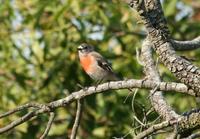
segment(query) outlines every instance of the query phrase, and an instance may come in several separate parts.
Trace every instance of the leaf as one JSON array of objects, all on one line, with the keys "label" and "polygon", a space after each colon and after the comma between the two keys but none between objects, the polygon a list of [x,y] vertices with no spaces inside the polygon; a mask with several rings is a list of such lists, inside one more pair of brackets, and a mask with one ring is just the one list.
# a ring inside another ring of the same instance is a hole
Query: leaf
[{"label": "leaf", "polygon": [[99,10],[99,13],[100,17],[105,25],[108,26],[110,22],[108,18],[108,17],[103,10]]}]

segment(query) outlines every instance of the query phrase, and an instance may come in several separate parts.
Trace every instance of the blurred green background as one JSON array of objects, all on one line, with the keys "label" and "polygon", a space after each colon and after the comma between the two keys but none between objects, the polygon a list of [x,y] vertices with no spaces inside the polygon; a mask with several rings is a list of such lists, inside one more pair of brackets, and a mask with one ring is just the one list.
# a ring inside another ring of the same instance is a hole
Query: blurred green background
[{"label": "blurred green background", "polygon": [[[143,39],[145,35],[145,29],[143,25],[136,23],[140,20],[136,12],[128,7],[123,1],[117,0],[12,0],[0,0],[0,113],[7,111],[25,103],[32,101],[42,103],[47,103],[64,97],[68,95],[72,92],[80,89],[79,84],[83,86],[89,86],[93,83],[87,75],[82,70],[78,62],[77,51],[77,46],[84,42],[94,45],[96,50],[104,55],[112,64],[114,70],[120,77],[140,79],[144,77],[142,66],[138,64],[136,57],[136,48],[140,48]],[[117,91],[108,91],[108,93],[87,97],[85,100],[85,105],[78,136],[81,139],[110,139],[114,137],[120,137],[131,138],[136,134],[144,129],[133,117],[135,116],[146,124],[159,122],[163,119],[156,120],[158,116],[155,111],[145,116],[147,112],[151,109],[147,90],[139,90],[133,103],[132,95],[124,104],[123,102],[128,94],[128,90],[119,90]],[[191,39],[200,35],[200,2],[197,0],[162,0],[164,10],[173,38],[181,40]],[[48,115],[44,114],[36,118],[19,126],[12,130],[0,136],[1,139],[33,139],[37,138],[43,133],[48,119]],[[70,135],[76,110],[76,104],[74,103],[66,108],[60,108],[56,110],[56,118],[50,131],[48,139],[63,139]],[[174,109],[179,113],[187,111],[196,106],[195,99],[192,97],[172,92],[164,94],[167,100]],[[158,67],[164,81],[177,81],[162,64]],[[23,111],[0,120],[0,127],[2,127],[26,113],[28,111]],[[196,51],[182,52],[177,54],[198,59],[195,64],[200,66],[200,50],[194,50]],[[163,138],[166,134],[162,134],[155,137],[158,138]]]}]

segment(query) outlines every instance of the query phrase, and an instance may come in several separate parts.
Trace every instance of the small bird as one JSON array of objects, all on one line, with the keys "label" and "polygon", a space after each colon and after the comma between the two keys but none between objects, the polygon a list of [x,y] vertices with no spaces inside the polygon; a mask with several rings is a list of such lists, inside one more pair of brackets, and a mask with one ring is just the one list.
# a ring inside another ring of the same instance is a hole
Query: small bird
[{"label": "small bird", "polygon": [[[100,54],[95,51],[93,46],[89,45],[90,44],[82,43],[78,48],[79,57],[81,65],[86,73],[94,80],[95,80],[97,84],[102,82],[105,81],[117,81],[121,79],[117,77],[108,61]],[[124,103],[126,103],[126,101],[131,93],[132,93],[136,92],[130,88],[126,88],[129,90],[129,93],[127,97],[125,98]]]},{"label": "small bird", "polygon": [[78,51],[80,62],[81,65],[85,72],[94,80],[99,83],[105,81],[114,81],[119,80],[119,79],[113,71],[112,67],[111,66],[107,60],[100,54],[95,51],[93,46],[89,45],[90,44],[83,43],[78,47]]}]

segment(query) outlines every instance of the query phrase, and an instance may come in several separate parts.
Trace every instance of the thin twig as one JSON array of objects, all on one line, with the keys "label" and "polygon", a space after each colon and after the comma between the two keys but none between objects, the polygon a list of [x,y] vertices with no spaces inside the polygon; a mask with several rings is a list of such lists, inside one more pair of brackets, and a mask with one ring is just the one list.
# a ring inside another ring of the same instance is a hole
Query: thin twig
[{"label": "thin twig", "polygon": [[136,91],[133,90],[129,91],[129,92],[124,101],[122,102],[125,103],[126,103],[127,99],[129,98],[131,94],[135,92]]},{"label": "thin twig", "polygon": [[139,89],[135,89],[135,90],[134,94],[132,98],[131,107],[134,114],[135,112],[135,107],[134,109],[135,100],[138,90]]},{"label": "thin twig", "polygon": [[82,115],[83,107],[83,99],[79,100],[77,102],[77,109],[75,121],[73,126],[72,131],[70,138],[71,139],[76,139],[76,137],[79,125],[80,125],[80,120]]},{"label": "thin twig", "polygon": [[141,122],[143,121],[141,121],[134,115],[133,117],[138,123],[144,127],[145,125],[145,124]]},{"label": "thin twig", "polygon": [[150,91],[150,95],[147,97],[148,99],[153,96],[156,92],[159,86],[159,84],[157,84],[154,89]]},{"label": "thin twig", "polygon": [[48,134],[53,122],[55,117],[55,113],[54,112],[50,112],[50,117],[45,130],[44,132],[40,138],[41,139],[45,139]]},{"label": "thin twig", "polygon": [[147,111],[146,116],[147,116],[153,112],[155,111],[153,107],[152,107]]}]

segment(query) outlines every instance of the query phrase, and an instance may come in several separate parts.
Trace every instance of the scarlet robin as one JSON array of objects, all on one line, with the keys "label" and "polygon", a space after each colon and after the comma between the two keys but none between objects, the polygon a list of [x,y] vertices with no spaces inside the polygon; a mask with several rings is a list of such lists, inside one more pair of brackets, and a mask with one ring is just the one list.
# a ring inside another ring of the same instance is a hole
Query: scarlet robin
[{"label": "scarlet robin", "polygon": [[80,63],[85,72],[94,80],[98,82],[104,81],[119,80],[119,79],[113,71],[111,66],[105,58],[100,54],[95,51],[93,46],[89,45],[90,44],[83,43],[78,47],[78,51],[79,55]]}]

